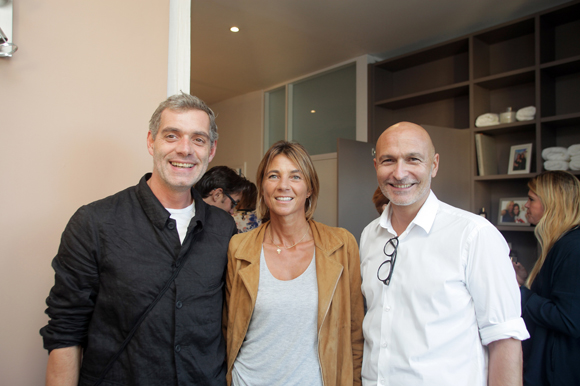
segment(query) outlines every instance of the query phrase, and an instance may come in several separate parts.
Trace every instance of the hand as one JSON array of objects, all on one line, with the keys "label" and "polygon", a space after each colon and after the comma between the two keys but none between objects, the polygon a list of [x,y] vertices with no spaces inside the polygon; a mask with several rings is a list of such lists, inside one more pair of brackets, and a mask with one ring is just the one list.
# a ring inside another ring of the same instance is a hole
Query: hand
[{"label": "hand", "polygon": [[514,263],[512,262],[516,274],[516,278],[519,286],[522,286],[525,282],[528,276],[528,273],[524,266],[519,263],[520,262]]}]

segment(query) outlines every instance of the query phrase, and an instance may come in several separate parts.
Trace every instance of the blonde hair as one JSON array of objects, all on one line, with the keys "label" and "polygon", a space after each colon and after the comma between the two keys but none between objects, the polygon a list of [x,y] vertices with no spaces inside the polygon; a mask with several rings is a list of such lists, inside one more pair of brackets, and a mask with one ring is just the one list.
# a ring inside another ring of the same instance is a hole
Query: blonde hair
[{"label": "blonde hair", "polygon": [[307,222],[312,218],[317,206],[317,199],[319,192],[319,180],[313,163],[306,149],[301,144],[284,141],[278,141],[268,150],[261,161],[257,171],[256,182],[258,190],[258,203],[256,208],[257,216],[265,221],[269,219],[269,209],[264,202],[263,181],[269,166],[275,157],[279,155],[283,155],[296,165],[303,175],[308,191],[310,194],[305,203],[305,215]]},{"label": "blonde hair", "polygon": [[531,192],[538,196],[544,208],[544,212],[536,227],[534,232],[539,242],[541,252],[526,282],[526,286],[530,288],[533,282],[543,265],[550,250],[559,239],[567,232],[580,224],[580,182],[575,176],[570,173],[562,171],[548,171],[540,174],[529,181],[528,186]]}]

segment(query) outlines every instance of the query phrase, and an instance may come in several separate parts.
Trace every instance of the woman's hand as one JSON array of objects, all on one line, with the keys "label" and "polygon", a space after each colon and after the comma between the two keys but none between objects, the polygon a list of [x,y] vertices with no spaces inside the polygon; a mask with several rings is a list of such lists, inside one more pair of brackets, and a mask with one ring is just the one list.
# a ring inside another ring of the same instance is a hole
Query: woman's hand
[{"label": "woman's hand", "polygon": [[518,262],[516,263],[512,262],[516,275],[517,281],[519,286],[522,286],[525,282],[528,276],[528,273],[524,266],[522,265]]}]

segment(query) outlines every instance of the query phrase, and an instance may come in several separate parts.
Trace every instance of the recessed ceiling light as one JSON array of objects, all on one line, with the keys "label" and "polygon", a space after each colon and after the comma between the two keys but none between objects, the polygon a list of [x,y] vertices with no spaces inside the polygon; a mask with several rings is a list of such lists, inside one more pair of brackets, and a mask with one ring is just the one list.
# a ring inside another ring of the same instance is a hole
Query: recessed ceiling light
[{"label": "recessed ceiling light", "polygon": [[312,113],[316,113],[316,111],[314,110],[309,111]]},{"label": "recessed ceiling light", "polygon": [[230,31],[233,32],[239,32],[239,28],[235,26],[234,26],[230,28]]}]

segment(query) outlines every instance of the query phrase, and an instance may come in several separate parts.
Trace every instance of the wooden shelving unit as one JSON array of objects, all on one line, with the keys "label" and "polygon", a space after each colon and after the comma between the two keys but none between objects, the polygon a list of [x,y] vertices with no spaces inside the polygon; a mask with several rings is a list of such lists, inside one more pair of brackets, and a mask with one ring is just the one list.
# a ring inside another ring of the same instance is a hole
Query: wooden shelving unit
[{"label": "wooden shelving unit", "polygon": [[[574,1],[554,8],[421,50],[369,65],[369,141],[375,141],[388,126],[404,120],[424,124],[470,131],[471,139],[470,147],[472,171],[470,182],[471,210],[476,213],[484,206],[491,222],[497,225],[500,198],[527,196],[527,180],[543,170],[542,149],[554,146],[569,146],[580,141],[580,1]],[[532,227],[497,226],[529,267],[535,260],[537,249]],[[478,176],[474,137],[476,133],[484,133],[495,138],[499,170],[497,174]],[[489,112],[500,113],[511,107],[514,111],[527,106],[535,106],[537,110],[535,120],[475,128],[475,120],[479,115]],[[532,142],[532,166],[529,174],[508,175],[507,171],[511,146]]]}]

